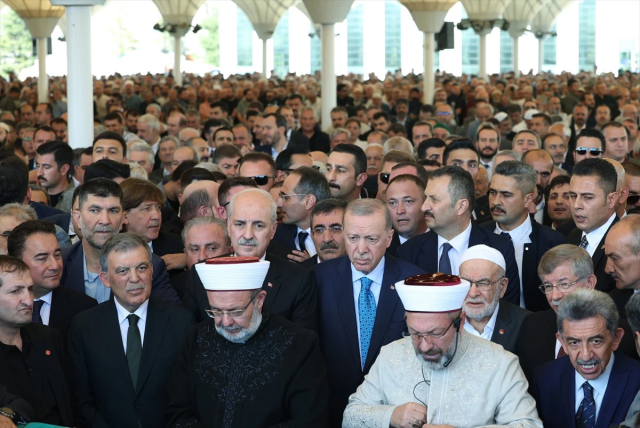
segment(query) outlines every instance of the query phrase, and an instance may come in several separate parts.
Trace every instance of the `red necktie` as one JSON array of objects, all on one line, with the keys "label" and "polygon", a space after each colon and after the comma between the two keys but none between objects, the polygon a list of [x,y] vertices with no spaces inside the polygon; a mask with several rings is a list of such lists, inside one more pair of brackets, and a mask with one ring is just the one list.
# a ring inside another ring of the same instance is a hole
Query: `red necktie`
[{"label": "red necktie", "polygon": [[558,352],[557,357],[558,359],[562,357],[567,356],[567,354],[562,346],[561,346]]}]

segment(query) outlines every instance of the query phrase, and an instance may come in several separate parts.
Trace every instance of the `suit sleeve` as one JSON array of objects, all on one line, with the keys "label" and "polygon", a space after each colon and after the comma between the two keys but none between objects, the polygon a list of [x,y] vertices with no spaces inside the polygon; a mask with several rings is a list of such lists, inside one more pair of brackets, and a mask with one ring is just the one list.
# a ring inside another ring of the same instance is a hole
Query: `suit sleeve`
[{"label": "suit sleeve", "polygon": [[189,272],[187,276],[184,293],[182,301],[183,306],[190,311],[191,311],[197,323],[204,321],[205,319],[202,314],[198,302],[196,288],[198,286],[197,282],[197,273],[193,267]]},{"label": "suit sleeve", "polygon": [[193,352],[191,348],[196,339],[197,333],[197,325],[188,330],[185,336],[181,350],[173,372],[169,382],[169,397],[167,405],[165,408],[165,418],[167,421],[167,428],[182,428],[184,427],[195,428],[203,427],[196,414],[196,403],[197,397],[192,394],[191,379],[189,373],[190,357]]},{"label": "suit sleeve", "polygon": [[507,267],[506,274],[509,280],[506,292],[503,298],[506,301],[518,306],[520,305],[520,281],[517,262],[516,263],[514,248],[512,243],[509,239],[504,247],[503,257],[504,256]]},{"label": "suit sleeve", "polygon": [[154,265],[152,289],[152,295],[162,300],[167,303],[173,304],[177,306],[181,305],[181,301],[178,296],[176,291],[171,284],[165,262],[160,258],[158,256]]},{"label": "suit sleeve", "polygon": [[315,281],[315,275],[310,271],[308,271],[302,280],[302,284],[296,297],[295,305],[292,316],[292,321],[310,330],[317,332],[319,328],[319,319],[317,293]]},{"label": "suit sleeve", "polygon": [[33,410],[31,406],[27,401],[22,398],[17,396],[10,393],[4,385],[0,385],[0,407],[6,407],[11,409],[25,421],[28,422],[32,420],[34,416]]}]

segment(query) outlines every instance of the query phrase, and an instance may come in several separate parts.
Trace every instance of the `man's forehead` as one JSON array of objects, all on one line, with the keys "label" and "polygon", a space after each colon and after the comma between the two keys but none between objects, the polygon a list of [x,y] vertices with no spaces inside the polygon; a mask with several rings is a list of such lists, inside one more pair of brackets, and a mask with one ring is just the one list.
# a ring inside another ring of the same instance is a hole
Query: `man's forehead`
[{"label": "man's forehead", "polygon": [[582,137],[578,139],[576,143],[576,147],[600,148],[601,148],[602,144],[600,139],[593,137]]},{"label": "man's forehead", "polygon": [[456,160],[478,160],[478,156],[476,152],[472,150],[468,149],[458,149],[450,152],[448,158],[449,162]]},{"label": "man's forehead", "polygon": [[340,209],[337,209],[329,213],[315,214],[313,217],[313,226],[322,225],[327,225],[336,223],[338,224],[342,224],[343,214],[344,216],[344,211]]},{"label": "man's forehead", "polygon": [[99,140],[95,143],[94,150],[99,147],[102,148],[109,148],[113,147],[118,148],[122,148],[122,146],[119,141],[114,140],[106,139],[103,139]]},{"label": "man's forehead", "polygon": [[192,243],[197,243],[210,242],[214,239],[220,239],[224,238],[224,234],[222,229],[220,225],[213,223],[211,224],[198,225],[190,228],[188,232],[185,240],[187,244]]},{"label": "man's forehead", "polygon": [[85,206],[89,204],[95,206],[107,207],[111,208],[112,207],[116,207],[121,208],[121,203],[119,198],[115,196],[102,197],[100,196],[89,194],[86,199]]}]

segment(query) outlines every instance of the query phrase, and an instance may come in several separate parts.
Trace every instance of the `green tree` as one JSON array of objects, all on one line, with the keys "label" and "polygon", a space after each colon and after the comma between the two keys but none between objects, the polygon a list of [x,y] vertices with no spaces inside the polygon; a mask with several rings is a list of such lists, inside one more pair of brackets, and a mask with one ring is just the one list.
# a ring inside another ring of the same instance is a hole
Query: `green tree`
[{"label": "green tree", "polygon": [[35,60],[32,50],[32,38],[23,21],[11,8],[5,7],[0,12],[0,71],[4,76],[11,72],[17,73],[33,64]]},{"label": "green tree", "polygon": [[200,43],[205,52],[205,57],[204,59],[207,64],[211,65],[220,66],[219,37],[219,18],[217,6],[211,6],[207,4],[206,7],[207,16],[201,25],[204,31],[200,36]]}]

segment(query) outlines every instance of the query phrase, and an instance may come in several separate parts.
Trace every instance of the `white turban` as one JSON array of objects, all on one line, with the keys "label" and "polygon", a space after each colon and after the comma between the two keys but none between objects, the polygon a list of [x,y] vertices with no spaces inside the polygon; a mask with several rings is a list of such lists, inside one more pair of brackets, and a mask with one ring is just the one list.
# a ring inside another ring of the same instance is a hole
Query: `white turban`
[{"label": "white turban", "polygon": [[486,260],[494,263],[499,266],[506,272],[506,263],[504,258],[502,254],[497,250],[486,245],[477,245],[470,247],[464,252],[460,261],[461,266],[465,261],[470,260]]},{"label": "white turban", "polygon": [[449,283],[439,282],[437,276],[443,274],[424,274],[417,277],[428,280],[430,276],[435,279],[434,283],[419,285],[408,285],[404,282],[412,282],[416,277],[411,277],[404,281],[396,282],[395,287],[406,311],[425,312],[452,312],[462,309],[463,302],[470,288],[470,283],[454,275]]},{"label": "white turban", "polygon": [[539,113],[539,111],[535,109],[531,109],[526,112],[525,111],[524,118],[526,120],[532,120],[532,119],[534,115]]},{"label": "white turban", "polygon": [[507,113],[503,112],[500,112],[496,114],[495,113],[494,117],[498,122],[502,122],[503,121],[508,117]]},{"label": "white turban", "polygon": [[237,263],[229,262],[234,257],[224,257],[226,258],[211,259],[204,263],[196,264],[195,268],[202,282],[205,289],[211,291],[237,291],[261,289],[269,268],[270,262],[260,260],[256,258],[244,258],[247,259],[255,259],[247,262]]}]

